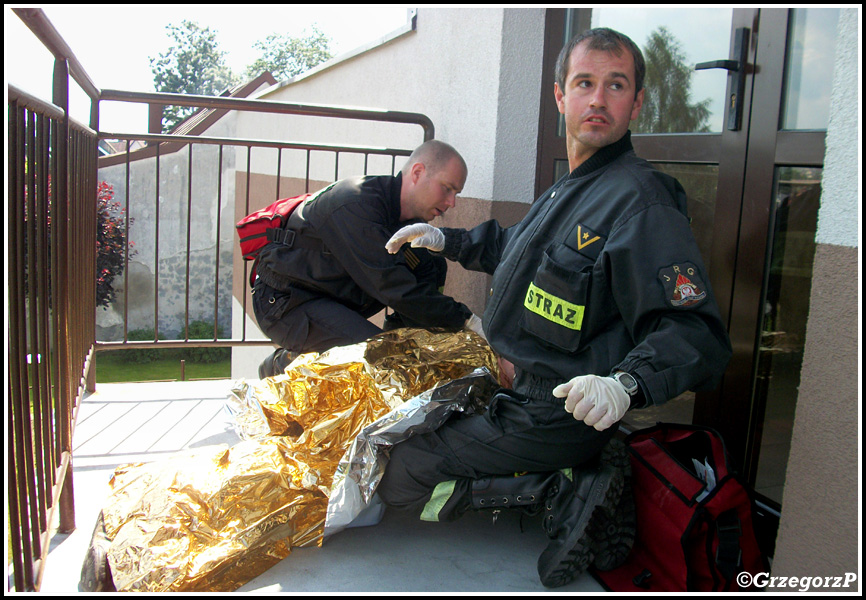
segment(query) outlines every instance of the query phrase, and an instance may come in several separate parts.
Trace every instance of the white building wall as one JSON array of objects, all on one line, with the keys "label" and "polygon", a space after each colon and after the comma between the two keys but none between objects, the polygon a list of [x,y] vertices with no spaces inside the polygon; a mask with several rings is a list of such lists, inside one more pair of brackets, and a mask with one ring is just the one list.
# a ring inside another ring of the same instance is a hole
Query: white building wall
[{"label": "white building wall", "polygon": [[[424,113],[434,122],[436,138],[454,145],[466,159],[470,170],[463,197],[530,202],[534,183],[538,119],[538,95],[543,43],[544,9],[456,8],[419,8],[416,30],[383,45],[288,84],[277,86],[260,95],[259,99]],[[370,122],[246,113],[237,116],[239,136],[275,140],[390,147],[411,149],[423,142],[423,130],[418,126]],[[333,158],[314,154],[312,179],[331,180],[335,176]],[[282,174],[294,176],[305,166],[305,156],[299,151],[283,151]],[[252,160],[253,170],[265,172],[275,167],[276,151]],[[341,155],[339,177],[351,174],[358,166],[349,157]],[[372,168],[390,171],[390,159]],[[245,164],[245,157],[239,157],[238,164]]]},{"label": "white building wall", "polygon": [[543,57],[545,9],[540,8],[525,9],[506,9],[504,13],[500,65],[498,108],[493,169],[494,179],[492,200],[530,203],[534,201],[539,121],[539,92],[542,102],[554,103],[553,90],[541,90]]},{"label": "white building wall", "polygon": [[858,23],[859,19],[859,8],[841,9],[839,24],[839,39],[837,43],[836,62],[829,121],[826,140],[826,154],[822,184],[823,188],[816,239],[816,243],[855,247],[859,245],[859,218],[852,220],[852,215],[859,215],[860,208],[859,169],[854,167],[861,162],[858,155],[861,149],[859,119],[860,109],[859,96],[861,91],[857,77],[853,78],[855,85],[847,85],[852,79],[852,74],[859,72],[858,60],[860,56]]}]

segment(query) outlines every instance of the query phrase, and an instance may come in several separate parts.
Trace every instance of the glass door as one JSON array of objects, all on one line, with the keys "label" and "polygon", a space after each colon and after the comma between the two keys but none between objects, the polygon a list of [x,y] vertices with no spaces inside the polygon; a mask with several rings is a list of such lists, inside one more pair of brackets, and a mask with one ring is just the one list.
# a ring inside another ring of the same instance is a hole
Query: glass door
[{"label": "glass door", "polygon": [[624,423],[633,430],[660,421],[708,424],[721,432],[738,469],[771,507],[779,508],[792,426],[808,303],[820,181],[838,9],[674,8],[605,6],[591,9],[548,9],[537,185],[539,194],[568,169],[562,126],[553,100],[553,63],[566,38],[590,27],[607,26],[629,35],[643,50],[647,63],[646,98],[641,118],[631,125],[636,153],[677,178],[687,191],[690,217],[724,319],[728,322],[734,353],[719,390],[708,393],[685,393],[662,407],[631,412]]}]

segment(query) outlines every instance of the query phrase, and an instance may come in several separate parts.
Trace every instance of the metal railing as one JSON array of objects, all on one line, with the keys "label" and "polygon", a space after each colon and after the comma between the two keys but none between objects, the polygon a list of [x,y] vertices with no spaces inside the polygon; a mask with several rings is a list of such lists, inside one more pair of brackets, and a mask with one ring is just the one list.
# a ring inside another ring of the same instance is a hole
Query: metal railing
[{"label": "metal railing", "polygon": [[[213,337],[208,340],[190,340],[189,335],[190,313],[190,296],[195,293],[190,286],[192,269],[190,265],[192,238],[198,234],[190,227],[195,197],[193,190],[201,179],[192,167],[195,148],[213,146],[219,151],[214,158],[218,179],[215,193],[199,200],[195,211],[220,215],[228,202],[241,202],[243,209],[237,214],[247,214],[287,194],[281,186],[287,183],[300,183],[301,187],[290,191],[288,195],[311,191],[311,155],[325,153],[333,156],[333,175],[325,184],[340,178],[341,156],[355,155],[363,157],[363,166],[358,174],[367,174],[368,159],[372,156],[390,157],[390,174],[397,171],[397,156],[409,157],[410,149],[385,148],[287,142],[187,135],[100,133],[100,137],[130,142],[143,141],[155,144],[147,148],[154,152],[127,152],[123,168],[121,202],[124,214],[128,216],[132,207],[129,192],[130,169],[136,153],[144,155],[143,159],[152,163],[154,178],[153,194],[149,200],[150,210],[156,214],[153,236],[157,241],[162,240],[159,212],[161,200],[160,163],[162,146],[174,145],[185,144],[188,155],[183,159],[186,167],[187,187],[179,199],[186,202],[183,226],[185,237],[181,244],[186,248],[185,263],[177,265],[183,271],[184,321],[175,339],[160,339],[162,329],[159,291],[163,288],[164,269],[160,264],[160,254],[157,247],[152,260],[153,305],[148,329],[153,329],[153,341],[129,341],[129,292],[120,299],[123,327],[122,341],[97,341],[96,350],[177,348],[191,345],[225,347],[274,345],[266,338],[249,338],[245,319],[241,324],[239,336],[217,336],[220,321],[219,302],[221,254],[226,250],[221,240],[217,223],[209,263],[198,266],[198,272],[212,272],[214,293],[213,312],[208,316],[214,327]],[[235,108],[248,105],[254,110],[260,110],[264,104],[282,114],[291,104],[247,100],[200,97],[207,99],[209,108]],[[303,174],[298,178],[280,176],[283,166],[284,150],[300,151],[304,157],[301,161]],[[242,198],[223,198],[222,176],[238,172],[246,182]],[[244,315],[249,312],[248,273],[249,263],[235,263],[234,267],[243,271],[232,278],[241,285],[235,296],[241,300]],[[274,177],[274,186],[270,196],[265,196],[260,193],[253,204],[250,181],[253,175]],[[245,168],[226,169],[223,165],[227,149],[244,148],[246,156]],[[251,158],[253,150],[260,151],[270,150],[273,157],[270,171],[265,171],[260,167],[253,171]],[[175,95],[148,93],[137,94],[126,92],[123,97],[164,101]],[[128,252],[124,258],[124,276],[129,274],[130,258]],[[361,111],[347,109],[346,118],[356,118]],[[334,116],[339,109],[328,108],[321,116]],[[127,278],[122,287],[128,292],[131,287]],[[233,239],[228,251],[236,258],[231,252],[235,247]],[[425,137],[432,129],[425,126]],[[136,236],[128,231],[131,240]],[[387,113],[373,113],[380,117]]]},{"label": "metal railing", "polygon": [[28,96],[10,85],[9,90],[9,155],[8,220],[9,374],[8,405],[11,434],[7,456],[9,481],[9,521],[16,589],[38,589],[54,513],[59,509],[59,531],[71,531],[74,527],[71,469],[71,442],[76,410],[84,389],[94,348],[95,272],[96,215],[94,197],[96,181],[96,132],[67,118],[65,109]]},{"label": "metal railing", "polygon": [[[8,348],[8,519],[14,587],[19,591],[40,590],[55,517],[59,517],[58,532],[71,532],[75,527],[72,473],[72,439],[80,400],[95,387],[92,367],[96,349],[246,346],[272,343],[267,339],[248,339],[245,324],[239,337],[219,338],[218,331],[221,255],[228,251],[233,259],[232,279],[243,283],[231,292],[235,298],[242,297],[244,325],[248,311],[247,265],[239,272],[234,240],[227,250],[217,232],[215,240],[213,298],[214,336],[210,340],[189,339],[190,301],[201,294],[190,286],[192,242],[198,234],[191,226],[194,182],[202,180],[192,167],[193,148],[218,147],[218,177],[222,178],[224,148],[246,148],[246,168],[237,170],[246,179],[242,215],[251,211],[250,179],[263,173],[252,167],[252,152],[276,152],[274,200],[281,196],[283,151],[299,151],[305,154],[304,189],[309,192],[311,155],[325,153],[333,156],[335,181],[340,175],[341,155],[363,156],[363,174],[370,156],[390,156],[392,174],[397,156],[408,156],[411,151],[404,149],[176,135],[99,133],[99,102],[105,100],[243,111],[381,121],[422,126],[424,141],[434,138],[433,125],[426,116],[414,113],[351,109],[232,98],[99,90],[41,9],[12,9],[55,57],[53,103],[38,99],[9,85],[8,243],[7,247],[9,315]],[[103,139],[126,140],[124,210],[126,214],[126,249],[131,238],[129,214],[142,202],[130,196],[130,167],[140,157],[154,156],[154,210],[159,211],[160,185],[159,156],[185,144],[188,155],[184,270],[185,332],[178,340],[159,340],[159,300],[168,284],[161,283],[159,218],[153,233],[154,259],[154,341],[128,341],[129,252],[124,253],[123,341],[96,341],[96,273],[98,142]],[[91,99],[90,126],[83,126],[68,117],[70,75]],[[211,199],[216,215],[239,197],[224,198],[219,190]],[[128,151],[133,139],[149,142],[147,152]]]}]

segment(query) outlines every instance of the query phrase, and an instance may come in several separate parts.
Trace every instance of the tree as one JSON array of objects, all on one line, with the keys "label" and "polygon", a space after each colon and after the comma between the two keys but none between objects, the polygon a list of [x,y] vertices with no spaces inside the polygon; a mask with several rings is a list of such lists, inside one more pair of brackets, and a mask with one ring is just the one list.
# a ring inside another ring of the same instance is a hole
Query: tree
[{"label": "tree", "polygon": [[[125,262],[124,246],[126,238],[126,225],[122,216],[122,210],[119,203],[113,201],[113,187],[104,181],[98,183],[97,196],[97,216],[98,220],[97,237],[97,272],[97,305],[106,308],[115,300],[116,293],[112,284],[115,278],[123,274]],[[136,251],[130,250],[129,257],[133,256]],[[130,240],[129,247],[135,245]],[[134,219],[130,219],[130,225]]]},{"label": "tree", "polygon": [[[119,202],[113,201],[113,187],[104,181],[99,181],[97,194],[96,287],[96,306],[106,308],[116,299],[116,292],[113,287],[113,280],[123,274],[125,263],[126,224]],[[51,227],[52,186],[50,175],[47,182],[47,206],[43,215],[36,215],[35,218],[43,218],[48,225],[47,234],[50,240]],[[25,290],[29,291],[27,284],[29,263],[27,259],[28,246],[26,236],[29,228],[25,226],[25,239],[24,243],[25,255]],[[129,257],[135,256],[136,251],[132,249],[134,242],[128,242]],[[29,191],[26,185],[24,190],[25,206]],[[25,209],[25,224],[31,217]],[[51,244],[49,240],[46,246],[50,254]],[[135,220],[130,218],[129,225]]]},{"label": "tree", "polygon": [[667,28],[662,26],[651,34],[644,50],[647,71],[644,83],[645,93],[644,103],[638,118],[634,124],[633,131],[638,133],[709,132],[708,119],[710,115],[709,105],[712,99],[707,99],[690,105],[692,69],[688,65],[680,43]]},{"label": "tree", "polygon": [[[238,82],[225,62],[226,53],[220,50],[217,41],[217,31],[201,26],[194,22],[183,20],[181,25],[168,25],[166,28],[175,42],[165,53],[161,53],[157,58],[149,57],[154,79],[155,90],[159,92],[180,93],[216,96]],[[198,109],[194,107],[168,106],[164,110],[163,132],[168,132]]]},{"label": "tree", "polygon": [[247,67],[246,76],[252,78],[265,71],[269,71],[278,79],[288,79],[311,69],[319,64],[332,58],[330,47],[331,40],[313,24],[311,33],[306,36],[292,37],[282,34],[272,34],[266,37],[264,42],[256,42],[253,46],[261,52],[261,56],[253,63]]}]

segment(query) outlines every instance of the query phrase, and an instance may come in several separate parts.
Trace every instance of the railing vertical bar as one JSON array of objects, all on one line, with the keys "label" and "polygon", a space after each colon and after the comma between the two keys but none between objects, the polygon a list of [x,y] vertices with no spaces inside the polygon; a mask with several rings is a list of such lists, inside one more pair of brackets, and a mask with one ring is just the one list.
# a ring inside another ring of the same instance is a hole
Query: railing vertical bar
[{"label": "railing vertical bar", "polygon": [[[59,457],[62,453],[62,435],[60,431],[62,427],[63,409],[62,387],[60,382],[61,370],[60,365],[58,333],[60,329],[58,296],[59,276],[56,269],[58,262],[57,256],[59,249],[56,235],[50,235],[48,246],[48,271],[51,293],[48,298],[50,312],[49,335],[49,347],[53,349],[49,356],[49,370],[52,382],[52,393],[54,404],[54,420],[55,426],[58,430],[54,438],[55,455]],[[55,150],[51,157],[50,168],[52,180],[52,201],[48,207],[49,211],[48,220],[53,221],[58,217],[59,211],[57,204],[59,203],[60,163],[62,120],[53,120],[51,132],[51,147]]]},{"label": "railing vertical bar", "polygon": [[[85,258],[85,270],[86,276],[82,278],[81,285],[84,292],[82,298],[88,299],[80,304],[80,333],[77,362],[81,371],[80,385],[75,406],[79,405],[83,393],[88,389],[89,365],[87,358],[95,340],[95,317],[97,285],[96,265],[97,261],[97,210],[95,160],[94,156],[96,149],[88,135],[83,130],[77,133],[80,140],[81,154],[80,158],[82,187],[80,196],[81,204],[81,226],[86,235],[81,238],[81,257]],[[70,425],[74,427],[74,418]],[[86,260],[89,255],[90,260]]]},{"label": "railing vertical bar", "polygon": [[154,255],[154,341],[158,340],[159,326],[159,246],[160,214],[159,192],[160,188],[160,150],[161,144],[156,143],[156,167],[155,174],[156,178],[155,187],[156,191],[155,204],[155,232]]},{"label": "railing vertical bar", "polygon": [[338,181],[339,179],[339,162],[340,152],[336,150],[335,155],[335,164],[334,181]]},{"label": "railing vertical bar", "polygon": [[[38,509],[30,511],[31,535],[34,556],[41,555],[41,541],[38,533],[44,528],[43,499],[39,493],[38,470],[38,451],[35,445],[33,421],[30,411],[32,400],[30,393],[31,372],[26,362],[20,366],[22,398],[21,417],[24,435],[24,455],[29,506]],[[19,235],[16,262],[23,265],[30,261],[27,255],[28,246],[33,236],[31,230],[35,207],[34,195],[35,189],[35,117],[32,111],[27,111],[23,127],[27,169],[25,175],[25,202],[22,206],[22,212],[20,222],[16,228]],[[27,304],[27,284],[23,271],[17,280],[17,297],[21,303],[21,308],[17,313],[19,343],[25,355],[32,352],[32,345],[28,337],[26,308]]]},{"label": "railing vertical bar", "polygon": [[277,159],[276,184],[276,195],[275,200],[278,200],[280,198],[281,176],[281,160],[283,147],[282,149],[281,147],[277,149],[278,154]]},{"label": "railing vertical bar", "polygon": [[[81,153],[79,138],[74,128],[70,127],[69,132],[70,141],[69,164],[69,178],[70,182],[69,197],[69,228],[67,262],[70,268],[68,274],[72,274],[73,259],[81,255],[81,242],[84,235],[80,221],[80,201],[81,179],[79,171],[80,151]],[[80,307],[84,300],[81,282],[83,276],[68,277],[69,285],[69,320],[68,325],[70,352],[70,401],[69,406],[71,410],[74,405],[77,388],[76,384],[77,359],[79,355],[79,329]],[[77,302],[71,302],[74,297]]]},{"label": "railing vertical bar", "polygon": [[54,102],[64,110],[64,116],[61,120],[57,138],[58,145],[57,160],[58,177],[54,200],[51,207],[57,211],[52,220],[52,242],[56,242],[56,251],[52,256],[53,269],[57,276],[56,283],[52,293],[56,294],[55,309],[58,314],[55,331],[55,339],[58,356],[57,360],[59,373],[57,380],[60,391],[60,452],[71,450],[71,442],[69,428],[71,398],[71,346],[69,337],[70,309],[69,277],[71,270],[69,240],[69,182],[68,178],[69,158],[69,75],[67,60],[56,59],[55,63],[54,82]]},{"label": "railing vertical bar", "polygon": [[391,158],[392,165],[391,166],[391,176],[394,176],[395,172],[396,159],[396,155],[392,155]]},{"label": "railing vertical bar", "polygon": [[368,165],[369,153],[364,152],[364,167],[363,172],[365,176],[368,174]]},{"label": "railing vertical bar", "polygon": [[215,288],[214,299],[214,339],[216,340],[218,336],[218,332],[219,294],[220,251],[220,239],[222,216],[221,199],[222,179],[223,146],[221,143],[219,147],[218,178],[216,219],[215,228],[216,232],[215,237],[215,280],[214,284]]},{"label": "railing vertical bar", "polygon": [[15,485],[10,494],[15,506],[10,507],[10,518],[13,529],[13,549],[15,553],[15,573],[16,589],[23,590],[33,588],[33,550],[31,542],[30,521],[26,493],[27,470],[25,446],[24,399],[27,386],[25,368],[21,360],[24,354],[21,348],[23,309],[23,270],[14,268],[23,262],[23,218],[25,179],[25,134],[26,112],[14,102],[10,114],[10,144],[15,150],[10,156],[10,166],[14,197],[8,208],[8,222],[9,240],[7,246],[10,271],[8,281],[10,297],[14,299],[9,308],[9,411],[12,422],[13,435],[10,439],[13,460],[9,466],[10,486]]},{"label": "railing vertical bar", "polygon": [[50,319],[49,302],[50,292],[48,274],[50,270],[49,257],[46,252],[48,241],[48,227],[47,217],[50,204],[49,184],[50,156],[49,152],[51,120],[44,115],[39,115],[37,124],[38,132],[38,153],[40,160],[38,166],[37,200],[36,213],[39,217],[36,244],[36,258],[37,270],[32,276],[36,276],[38,288],[38,340],[37,344],[41,358],[37,364],[37,386],[41,390],[43,429],[43,437],[48,458],[48,472],[52,474],[51,481],[52,487],[56,479],[55,469],[59,462],[52,441],[55,437],[55,430],[52,417],[52,397],[49,365],[50,361],[49,329]]},{"label": "railing vertical bar", "polygon": [[310,187],[310,164],[311,152],[308,148],[306,151],[306,159],[305,182],[305,193],[309,193]]},{"label": "railing vertical bar", "polygon": [[193,144],[188,144],[188,185],[186,243],[185,286],[184,337],[185,342],[189,340],[189,306],[190,284],[190,261],[191,239],[191,225],[193,216],[192,211],[192,190],[193,168],[193,153],[192,155]]},{"label": "railing vertical bar", "polygon": [[[89,167],[88,171],[89,179],[88,190],[90,213],[88,219],[91,224],[91,241],[93,248],[94,260],[92,264],[92,275],[90,279],[92,288],[92,302],[88,308],[92,315],[96,315],[96,275],[97,265],[95,256],[96,252],[96,245],[99,233],[98,226],[98,208],[96,200],[98,189],[98,139],[94,136],[85,136],[88,146],[87,154]],[[86,343],[86,350],[91,359],[88,375],[88,391],[94,392],[96,383],[95,374],[95,354],[96,332],[96,320],[94,316],[84,321],[89,325]]]},{"label": "railing vertical bar", "polygon": [[[88,275],[85,281],[88,287],[87,297],[91,300],[82,305],[82,331],[80,360],[82,360],[82,385],[76,406],[80,405],[80,401],[85,391],[93,389],[92,383],[95,384],[87,358],[95,343],[95,319],[97,274],[96,270],[97,258],[97,224],[98,216],[97,203],[95,147],[89,137],[82,131],[83,164],[85,176],[85,187],[83,193],[85,209],[83,219],[87,232],[87,237],[85,245],[87,252],[83,256],[89,253],[92,259],[86,263]],[[72,423],[73,429],[76,422],[73,417]],[[98,113],[92,116],[98,119]]]},{"label": "railing vertical bar", "polygon": [[[249,269],[250,268],[246,261],[244,261],[243,295],[242,339],[246,341],[246,329],[247,301],[249,295],[248,291]],[[250,214],[250,200],[251,156],[251,146],[247,146],[246,180],[245,199],[245,209],[244,214]]]},{"label": "railing vertical bar", "polygon": [[46,477],[42,420],[42,391],[38,384],[38,364],[41,359],[41,350],[38,345],[38,274],[36,258],[36,243],[38,223],[42,220],[37,210],[37,194],[41,191],[37,187],[38,176],[37,171],[41,163],[41,156],[37,157],[37,139],[36,116],[31,110],[28,114],[26,136],[28,169],[27,178],[28,192],[26,200],[26,234],[27,280],[26,284],[27,312],[26,322],[29,326],[27,333],[26,349],[29,360],[26,368],[28,372],[28,382],[35,384],[30,387],[29,401],[32,412],[32,429],[34,456],[35,490],[39,510],[38,514],[40,531],[47,529],[45,518],[48,497],[46,485]]},{"label": "railing vertical bar", "polygon": [[131,235],[130,229],[130,158],[131,140],[126,140],[126,146],[125,169],[125,192],[124,225],[125,229],[124,250],[124,279],[123,322],[123,340],[127,342],[128,336],[129,298],[129,247]]}]

